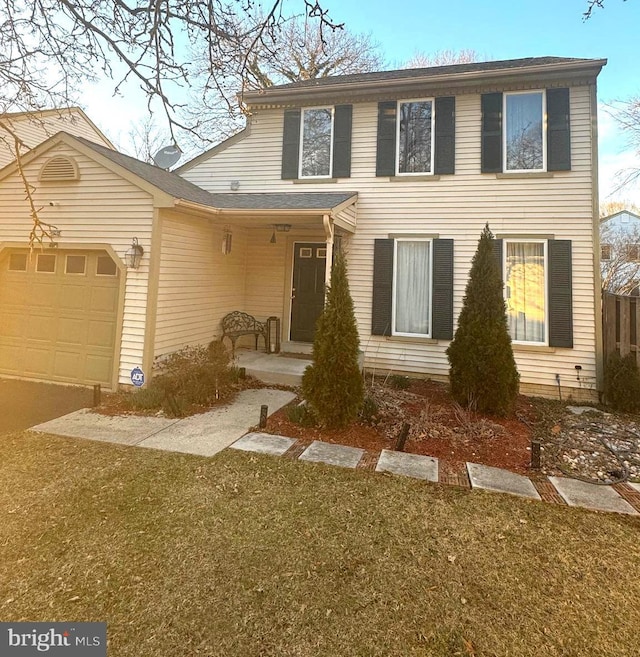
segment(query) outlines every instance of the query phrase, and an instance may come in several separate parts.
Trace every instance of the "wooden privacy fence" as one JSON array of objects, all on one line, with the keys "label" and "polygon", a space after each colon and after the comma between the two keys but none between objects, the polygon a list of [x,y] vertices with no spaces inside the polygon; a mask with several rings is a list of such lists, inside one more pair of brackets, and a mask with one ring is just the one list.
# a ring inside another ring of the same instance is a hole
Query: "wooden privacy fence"
[{"label": "wooden privacy fence", "polygon": [[603,335],[605,363],[611,352],[618,351],[622,357],[631,352],[635,354],[636,360],[640,367],[640,350],[638,346],[640,335],[640,297],[611,294],[613,293],[603,292]]}]

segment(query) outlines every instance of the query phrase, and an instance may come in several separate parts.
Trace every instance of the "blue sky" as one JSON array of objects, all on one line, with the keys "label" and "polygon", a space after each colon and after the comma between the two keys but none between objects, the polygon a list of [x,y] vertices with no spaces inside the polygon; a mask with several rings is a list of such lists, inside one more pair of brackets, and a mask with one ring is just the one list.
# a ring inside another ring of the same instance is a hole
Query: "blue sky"
[{"label": "blue sky", "polygon": [[[544,55],[609,59],[597,82],[600,104],[640,94],[638,35],[640,28],[640,0],[605,0],[605,9],[595,9],[592,18],[585,22],[582,16],[588,0],[404,0],[394,3],[372,0],[320,0],[335,22],[343,22],[353,32],[370,34],[380,45],[387,60],[393,66],[399,66],[417,52],[431,53],[441,50],[471,49],[487,60],[506,59]],[[602,108],[599,113],[601,200],[627,199],[640,204],[640,184],[608,197],[616,186],[614,175],[619,169],[640,164],[637,157],[627,146],[614,121]],[[112,88],[106,83],[85,98],[89,115],[118,141],[113,119],[119,122],[121,135],[126,135],[128,119],[140,119],[145,113],[144,104],[134,105],[127,95],[122,104],[109,99]],[[285,0],[285,15],[303,11],[303,0]],[[115,104],[126,108],[114,114]]]}]

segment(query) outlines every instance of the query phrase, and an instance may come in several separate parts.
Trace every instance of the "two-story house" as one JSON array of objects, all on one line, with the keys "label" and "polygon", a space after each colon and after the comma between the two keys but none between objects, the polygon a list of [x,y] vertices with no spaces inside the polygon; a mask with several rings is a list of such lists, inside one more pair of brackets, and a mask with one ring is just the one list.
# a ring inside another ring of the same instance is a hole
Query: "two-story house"
[{"label": "two-story house", "polygon": [[627,210],[623,210],[600,219],[600,227],[602,287],[609,292],[636,296],[640,295],[640,215]]},{"label": "two-story house", "polygon": [[[454,333],[472,259],[482,227],[488,222],[497,239],[495,252],[503,271],[509,322],[523,392],[554,395],[558,385],[576,397],[593,395],[600,366],[600,327],[596,104],[596,78],[605,61],[547,57],[331,77],[274,87],[244,95],[250,118],[245,130],[171,173],[61,132],[24,157],[24,169],[36,182],[34,196],[44,218],[62,229],[57,249],[25,261],[25,237],[31,222],[15,164],[0,171],[0,287],[5,319],[0,320],[0,373],[70,382],[127,384],[132,367],[141,366],[148,372],[155,357],[220,335],[220,320],[228,311],[243,310],[261,319],[279,317],[284,350],[310,345],[331,271],[331,258],[338,241],[348,256],[349,276],[366,368],[447,378],[446,349]],[[40,293],[36,304],[23,302],[26,281]],[[128,266],[133,237],[142,249],[142,258]],[[54,297],[68,305],[69,317],[52,307]],[[68,292],[73,288],[84,296],[82,308]],[[32,324],[19,324],[25,313],[35,316]],[[47,168],[52,160],[59,165],[53,177]]]},{"label": "two-story house", "polygon": [[[596,78],[606,61],[547,57],[351,75],[306,81],[246,93],[244,99],[251,116],[246,131],[186,164],[178,173],[210,192],[290,194],[293,211],[276,220],[276,244],[270,242],[273,226],[253,224],[242,229],[247,261],[242,308],[260,316],[275,314],[283,318],[283,340],[311,341],[328,270],[323,265],[338,234],[348,255],[350,282],[366,365],[370,369],[399,371],[442,378],[449,372],[445,351],[454,332],[480,230],[488,222],[495,235],[504,277],[509,326],[523,391],[554,395],[559,382],[577,396],[594,389],[600,366],[597,185]],[[312,222],[295,211],[295,197],[301,193],[336,194],[343,191],[350,196],[338,215],[326,214]]]}]

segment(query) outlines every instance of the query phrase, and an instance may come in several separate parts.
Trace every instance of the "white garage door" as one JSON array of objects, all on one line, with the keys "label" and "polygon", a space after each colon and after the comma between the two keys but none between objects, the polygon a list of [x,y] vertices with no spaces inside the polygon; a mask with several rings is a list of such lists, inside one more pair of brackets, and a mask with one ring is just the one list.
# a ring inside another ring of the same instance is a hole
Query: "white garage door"
[{"label": "white garage door", "polygon": [[115,263],[106,251],[72,251],[36,248],[30,256],[28,250],[6,250],[0,256],[0,373],[46,380],[84,384],[111,384],[114,361],[119,289],[119,272]]}]

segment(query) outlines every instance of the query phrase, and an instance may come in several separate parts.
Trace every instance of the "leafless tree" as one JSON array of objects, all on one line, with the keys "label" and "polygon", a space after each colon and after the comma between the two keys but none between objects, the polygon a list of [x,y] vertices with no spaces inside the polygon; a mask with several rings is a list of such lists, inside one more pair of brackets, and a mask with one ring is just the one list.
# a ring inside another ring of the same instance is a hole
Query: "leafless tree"
[{"label": "leafless tree", "polygon": [[476,51],[472,49],[452,50],[454,49],[446,49],[430,53],[420,52],[416,52],[409,60],[404,63],[403,68],[422,68],[436,66],[442,66],[478,62],[482,61],[487,58],[482,56]]},{"label": "leafless tree", "polygon": [[[193,123],[198,122],[200,140],[194,145],[202,147],[202,138],[208,142],[218,142],[236,133],[244,126],[245,120],[241,107],[235,102],[235,95],[244,89],[259,89],[275,85],[336,75],[367,72],[384,69],[385,63],[378,45],[367,34],[356,34],[345,28],[338,30],[325,30],[318,21],[310,21],[307,16],[295,16],[280,23],[277,29],[271,30],[252,51],[249,57],[229,62],[224,79],[219,78],[217,86],[207,84],[208,57],[196,56],[196,62],[200,67],[199,80],[204,80],[204,84],[194,85],[194,92],[183,112]],[[194,140],[183,134],[182,139],[193,145]]]},{"label": "leafless tree", "polygon": [[614,223],[602,222],[600,228],[602,289],[618,294],[630,294],[636,290],[640,284],[640,226],[627,226],[623,227]]},{"label": "leafless tree", "polygon": [[[214,89],[223,94],[229,92],[226,84],[229,70],[238,71],[241,79],[246,82],[254,51],[273,43],[278,30],[285,20],[281,12],[283,0],[270,0],[266,13],[255,0],[117,0],[103,2],[94,0],[0,0],[0,116],[8,112],[37,110],[46,107],[66,106],[77,102],[76,91],[84,81],[106,77],[112,79],[116,93],[129,81],[134,80],[146,95],[150,111],[153,105],[164,117],[164,122],[175,144],[177,129],[197,135],[200,125],[198,121],[186,123],[180,113],[185,91],[190,89],[198,71],[194,70],[192,52],[205,53],[207,64],[206,74],[201,81],[205,89]],[[317,0],[299,0],[308,19],[317,25],[321,40],[343,26],[333,22]],[[33,198],[33,185],[26,180],[20,157],[26,149],[24,144],[5,129],[13,140],[19,169],[24,181],[27,200],[31,205],[34,228],[31,244],[37,243],[44,227],[40,222]]]},{"label": "leafless tree", "polygon": [[[583,19],[587,20],[592,17],[593,13],[596,8],[603,9],[605,5],[605,0],[587,0],[586,10],[583,14]],[[627,0],[623,0],[624,3]]]},{"label": "leafless tree", "polygon": [[620,100],[607,104],[605,110],[613,117],[620,127],[625,135],[628,146],[634,151],[638,162],[637,166],[630,167],[622,170],[617,173],[617,181],[618,185],[616,191],[622,190],[640,179],[640,95],[636,95],[624,100]]}]

